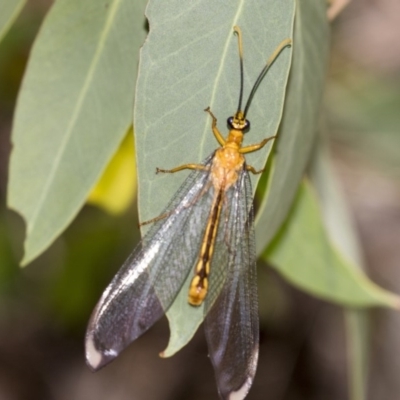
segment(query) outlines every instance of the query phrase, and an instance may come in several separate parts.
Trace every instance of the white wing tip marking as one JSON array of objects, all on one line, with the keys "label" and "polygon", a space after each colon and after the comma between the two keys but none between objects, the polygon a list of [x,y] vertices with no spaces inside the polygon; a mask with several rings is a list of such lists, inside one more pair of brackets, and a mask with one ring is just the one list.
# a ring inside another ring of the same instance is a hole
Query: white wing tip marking
[{"label": "white wing tip marking", "polygon": [[89,334],[86,339],[85,348],[86,346],[86,358],[87,362],[92,369],[96,370],[101,364],[102,358],[103,358],[102,354],[98,351],[95,345],[93,338],[93,334]]},{"label": "white wing tip marking", "polygon": [[93,334],[91,333],[87,336],[85,346],[86,344],[86,359],[89,366],[94,370],[99,369],[104,363],[104,359],[111,359],[115,358],[118,354],[115,350],[111,349],[105,350],[101,352],[97,349],[93,339]]},{"label": "white wing tip marking", "polygon": [[244,383],[238,390],[231,392],[229,396],[229,400],[242,400],[245,398],[249,391],[253,381],[253,377],[249,376]]},{"label": "white wing tip marking", "polygon": [[230,393],[228,397],[228,400],[242,400],[245,398],[249,391],[251,387],[253,382],[258,360],[258,354],[259,348],[258,341],[257,343],[253,350],[253,359],[251,364],[250,373],[249,375],[241,387],[237,390]]}]

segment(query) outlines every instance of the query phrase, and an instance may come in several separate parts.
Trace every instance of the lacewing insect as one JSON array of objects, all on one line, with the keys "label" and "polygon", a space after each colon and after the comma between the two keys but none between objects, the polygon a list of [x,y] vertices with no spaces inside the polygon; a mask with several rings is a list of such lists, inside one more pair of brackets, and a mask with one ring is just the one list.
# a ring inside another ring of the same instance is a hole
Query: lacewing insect
[{"label": "lacewing insect", "polygon": [[242,112],[243,75],[242,37],[240,28],[235,26],[234,30],[238,38],[240,62],[240,91],[238,109],[232,117],[228,118],[229,133],[226,140],[217,127],[217,120],[209,108],[205,110],[211,116],[213,133],[220,147],[200,164],[186,164],[170,170],[157,169],[157,172],[172,173],[186,169],[193,170],[161,215],[151,220],[152,226],[138,247],[133,251],[104,292],[93,312],[89,322],[86,337],[86,359],[91,370],[98,370],[116,357],[121,351],[153,325],[170,307],[189,274],[193,274],[188,293],[188,303],[194,307],[204,304],[205,319],[204,324],[210,357],[214,367],[219,393],[222,399],[243,399],[250,389],[255,373],[258,356],[259,331],[253,208],[252,203],[252,191],[249,173],[262,173],[246,163],[244,154],[259,150],[275,136],[267,138],[260,143],[242,147],[243,135],[251,128],[246,116],[256,90],[270,67],[284,48],[291,46],[291,40],[287,39],[280,43],[263,68],[252,89],[245,107]]}]

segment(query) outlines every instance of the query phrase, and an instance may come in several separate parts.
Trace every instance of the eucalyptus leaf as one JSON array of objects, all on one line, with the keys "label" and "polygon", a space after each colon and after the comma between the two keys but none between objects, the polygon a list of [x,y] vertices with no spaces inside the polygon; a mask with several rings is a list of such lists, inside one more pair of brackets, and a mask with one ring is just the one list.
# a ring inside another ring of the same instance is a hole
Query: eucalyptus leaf
[{"label": "eucalyptus leaf", "polygon": [[266,195],[258,211],[256,222],[256,232],[257,250],[260,254],[272,239],[285,219],[295,196],[309,159],[315,139],[322,95],[324,90],[324,84],[329,48],[329,26],[326,16],[327,2],[319,0],[309,0],[305,1],[297,1],[293,49],[293,61],[288,85],[284,111],[277,144],[273,155],[272,168]]},{"label": "eucalyptus leaf", "polygon": [[[330,162],[329,152],[325,141],[321,138],[317,144],[310,168],[310,174],[313,184],[317,191],[325,226],[330,239],[342,254],[350,260],[349,267],[363,270],[363,261],[360,248],[351,222],[352,220]],[[369,361],[369,320],[367,311],[358,308],[354,309],[347,308],[344,310],[345,316],[346,330],[348,370],[349,396],[350,400],[362,400],[366,398],[368,365]]]},{"label": "eucalyptus leaf", "polygon": [[356,307],[383,306],[399,308],[400,300],[398,296],[381,288],[368,279],[366,275],[351,265],[351,260],[335,246],[327,235],[316,196],[309,183],[305,182],[301,186],[298,192],[297,197],[287,220],[263,256],[280,273],[291,283],[314,296],[334,302],[340,305]]},{"label": "eucalyptus leaf", "polygon": [[354,269],[363,269],[363,259],[357,237],[352,224],[352,217],[347,207],[331,165],[328,147],[323,138],[321,136],[317,141],[310,165],[309,174],[312,184],[318,195],[318,201],[323,221],[330,239],[335,246],[351,263]]},{"label": "eucalyptus leaf", "polygon": [[193,307],[188,304],[188,290],[193,276],[189,274],[182,288],[174,302],[174,303],[167,313],[170,331],[170,336],[168,346],[161,354],[162,357],[169,357],[173,355],[189,342],[202,322],[204,315],[204,304],[198,307]]},{"label": "eucalyptus leaf", "polygon": [[[292,0],[279,1],[269,0],[259,3],[254,0],[222,2],[208,0],[192,4],[175,0],[164,3],[150,1],[146,12],[151,30],[141,52],[134,119],[139,185],[139,211],[141,220],[147,220],[159,214],[185,178],[185,172],[170,176],[155,175],[156,167],[171,168],[182,164],[201,161],[219,146],[211,132],[211,119],[203,110],[209,105],[218,119],[218,125],[223,134],[227,134],[226,119],[236,111],[239,97],[239,62],[237,40],[233,33],[233,26],[238,25],[243,32],[245,88],[244,95],[246,99],[255,80],[271,54],[281,41],[292,36],[294,5]],[[281,117],[284,97],[291,56],[291,48],[281,54],[268,73],[255,96],[248,115],[252,128],[245,138],[244,145],[256,143],[276,133]],[[248,161],[258,169],[264,165],[270,149],[268,145],[263,150],[248,156]]]},{"label": "eucalyptus leaf", "polygon": [[[246,100],[251,88],[270,55],[282,40],[293,37],[294,0],[267,0],[260,2],[254,0],[221,2],[210,0],[195,3],[174,0],[169,2],[150,1],[146,12],[150,26],[150,32],[141,54],[137,87],[134,122],[137,156],[140,216],[142,221],[158,216],[187,175],[186,172],[165,176],[155,175],[155,167],[170,168],[187,163],[198,163],[219,146],[212,133],[210,117],[203,111],[208,105],[218,119],[218,128],[227,135],[226,119],[237,111],[239,92],[239,62],[237,40],[233,33],[233,27],[238,24],[243,34],[244,66],[244,99]],[[292,49],[285,49],[269,71],[254,98],[248,115],[252,128],[246,135],[244,145],[255,143],[275,134],[280,123]],[[187,301],[188,285],[184,284],[180,295],[167,313],[171,329],[181,329],[179,334],[172,332],[169,346],[163,354],[170,355],[186,344],[202,321],[203,313],[195,313]],[[260,151],[247,156],[247,161],[259,170],[265,163],[270,149],[268,145]],[[253,182],[255,188],[258,178],[254,177]]]},{"label": "eucalyptus leaf", "polygon": [[18,16],[26,2],[26,0],[0,0],[0,41],[4,37],[15,20]]},{"label": "eucalyptus leaf", "polygon": [[27,234],[23,264],[27,263],[46,249],[74,218],[84,203],[89,193],[114,153],[131,123],[138,50],[145,36],[145,22],[143,13],[145,1],[113,0],[107,2],[70,0],[58,0],[53,6],[47,16],[33,47],[27,69],[19,95],[12,136],[13,148],[10,165],[8,205],[22,215],[27,225]]}]

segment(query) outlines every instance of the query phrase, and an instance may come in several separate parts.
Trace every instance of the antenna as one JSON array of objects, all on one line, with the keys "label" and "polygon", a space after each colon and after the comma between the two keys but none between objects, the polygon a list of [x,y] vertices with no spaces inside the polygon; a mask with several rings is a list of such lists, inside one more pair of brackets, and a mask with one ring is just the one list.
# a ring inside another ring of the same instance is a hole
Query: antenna
[{"label": "antenna", "polygon": [[244,82],[243,84],[244,79],[243,64],[243,54],[242,37],[240,28],[238,26],[234,26],[234,32],[237,34],[238,38],[239,57],[240,61],[240,90],[238,108],[237,112],[241,111],[241,107],[243,95],[243,88]]},{"label": "antenna", "polygon": [[[268,60],[265,66],[262,70],[257,79],[252,89],[246,104],[243,115],[245,118],[255,93],[258,87],[266,74],[279,55],[286,47],[291,47],[292,43],[291,39],[284,39],[275,50]],[[243,77],[243,73],[241,69],[242,82],[241,87],[241,95],[242,97]],[[241,56],[241,38],[239,41],[239,52]],[[239,104],[240,109],[242,99],[240,97]],[[241,67],[242,69],[242,56],[241,58]],[[237,32],[236,30],[235,28],[235,32]]]}]

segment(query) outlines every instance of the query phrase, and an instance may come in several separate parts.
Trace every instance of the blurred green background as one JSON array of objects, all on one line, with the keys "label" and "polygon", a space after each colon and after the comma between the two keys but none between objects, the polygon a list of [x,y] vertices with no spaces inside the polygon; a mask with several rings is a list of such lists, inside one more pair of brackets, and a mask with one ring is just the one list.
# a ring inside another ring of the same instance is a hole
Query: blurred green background
[{"label": "blurred green background", "polygon": [[[11,149],[10,132],[17,95],[32,43],[51,2],[46,0],[31,0],[0,45],[0,399],[10,400],[29,399],[141,399],[158,400],[175,399],[217,399],[216,387],[202,329],[188,346],[171,359],[162,360],[157,355],[167,345],[168,331],[166,320],[160,321],[143,337],[139,339],[116,361],[100,372],[92,374],[85,365],[83,342],[87,320],[103,289],[139,239],[135,203],[122,216],[111,216],[94,206],[86,206],[67,230],[46,253],[22,270],[18,265],[23,250],[24,226],[21,217],[6,208],[7,165]],[[322,112],[326,118],[335,167],[343,186],[358,229],[369,275],[380,285],[395,292],[400,292],[400,275],[398,264],[400,257],[400,53],[397,49],[400,37],[400,3],[396,0],[354,0],[333,24],[333,50],[327,83],[326,100]],[[261,333],[261,345],[258,372],[248,399],[311,400],[338,400],[347,398],[345,331],[342,309],[310,297],[291,287],[266,265],[259,266]],[[371,310],[372,336],[368,385],[369,399],[396,399],[400,392],[400,381],[397,376],[400,364],[399,317],[394,311]]]}]

